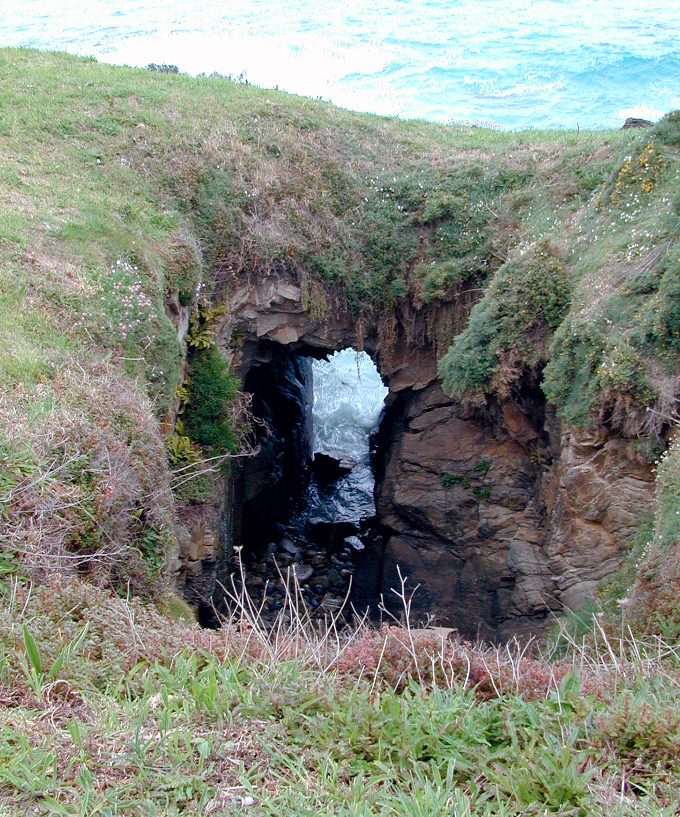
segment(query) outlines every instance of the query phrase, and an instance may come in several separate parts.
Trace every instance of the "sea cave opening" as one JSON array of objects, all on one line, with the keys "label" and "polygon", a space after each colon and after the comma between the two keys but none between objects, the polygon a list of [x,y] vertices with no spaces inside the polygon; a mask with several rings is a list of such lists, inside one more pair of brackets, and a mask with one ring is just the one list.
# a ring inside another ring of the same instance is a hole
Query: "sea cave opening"
[{"label": "sea cave opening", "polygon": [[253,395],[253,409],[258,422],[260,453],[243,468],[240,488],[242,513],[240,529],[241,558],[248,595],[261,607],[263,620],[273,620],[285,604],[287,588],[294,576],[304,603],[312,618],[338,612],[339,608],[362,610],[374,603],[379,581],[382,537],[377,523],[374,490],[373,442],[383,413],[387,390],[372,359],[365,353],[348,347],[321,358],[299,355],[278,355],[249,371],[245,386]]}]

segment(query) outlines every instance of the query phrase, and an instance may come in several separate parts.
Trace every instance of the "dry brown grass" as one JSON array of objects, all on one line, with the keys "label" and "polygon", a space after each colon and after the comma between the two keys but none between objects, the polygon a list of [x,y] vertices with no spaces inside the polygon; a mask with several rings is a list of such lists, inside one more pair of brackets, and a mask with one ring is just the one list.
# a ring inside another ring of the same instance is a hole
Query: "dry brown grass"
[{"label": "dry brown grass", "polygon": [[[4,527],[7,546],[20,556],[31,576],[43,579],[55,572],[87,574],[97,582],[109,582],[117,572],[133,581],[137,573],[136,589],[147,594],[152,585],[146,585],[145,576],[149,568],[138,555],[144,528],[170,532],[172,523],[172,501],[169,472],[157,421],[147,397],[134,382],[120,374],[114,365],[73,359],[48,382],[17,401],[17,393],[0,395],[0,411],[4,440],[10,442],[17,452],[8,462],[14,476],[0,499],[5,510]],[[155,563],[150,568],[158,572],[163,563]]]}]

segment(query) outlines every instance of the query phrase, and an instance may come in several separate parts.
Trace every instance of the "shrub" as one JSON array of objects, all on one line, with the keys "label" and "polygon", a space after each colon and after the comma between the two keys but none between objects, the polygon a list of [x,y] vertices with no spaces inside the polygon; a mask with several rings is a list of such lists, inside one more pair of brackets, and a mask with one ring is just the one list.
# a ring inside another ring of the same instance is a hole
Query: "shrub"
[{"label": "shrub", "polygon": [[484,391],[494,391],[503,395],[527,373],[534,376],[546,359],[548,337],[562,320],[570,298],[570,284],[567,270],[556,248],[543,240],[529,251],[517,254],[499,268],[485,293],[483,300],[473,308],[467,327],[440,361],[439,372],[446,390],[459,396],[479,395]]},{"label": "shrub", "polygon": [[570,423],[580,425],[587,423],[591,417],[594,405],[598,397],[599,369],[602,358],[606,328],[601,321],[578,320],[570,316],[560,327],[556,333],[550,348],[550,360],[544,369],[542,388],[548,399],[558,407],[562,416]]},{"label": "shrub", "polygon": [[238,388],[238,381],[229,371],[229,365],[215,346],[193,349],[189,361],[189,370],[191,381],[191,389],[190,398],[184,413],[184,425],[188,434],[194,441],[216,453],[234,452],[238,442],[237,435],[229,416],[230,405],[236,396]]},{"label": "shrub", "polygon": [[665,144],[673,146],[680,147],[680,111],[676,110],[670,112],[657,122],[651,132],[660,141]]}]

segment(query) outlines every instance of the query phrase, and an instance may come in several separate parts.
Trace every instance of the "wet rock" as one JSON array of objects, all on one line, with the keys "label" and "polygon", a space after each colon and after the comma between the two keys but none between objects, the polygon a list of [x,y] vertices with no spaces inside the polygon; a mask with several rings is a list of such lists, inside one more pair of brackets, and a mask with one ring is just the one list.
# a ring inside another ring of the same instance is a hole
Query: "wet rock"
[{"label": "wet rock", "polygon": [[333,586],[336,587],[342,586],[344,583],[343,579],[338,571],[334,569],[331,569],[328,576],[329,583]]},{"label": "wet rock", "polygon": [[249,588],[263,588],[265,585],[265,581],[263,577],[258,575],[251,575],[246,580],[246,586]]},{"label": "wet rock", "polygon": [[325,551],[331,551],[348,536],[355,535],[359,532],[359,528],[355,523],[347,521],[336,522],[324,520],[312,520],[309,526],[309,536],[310,540],[322,546]]},{"label": "wet rock", "polygon": [[360,551],[364,549],[365,545],[358,536],[345,537],[344,542],[349,545],[352,549],[356,551]]},{"label": "wet rock", "polygon": [[293,570],[298,582],[301,584],[309,580],[313,576],[314,572],[314,568],[308,565],[300,564],[302,565],[294,565]]},{"label": "wet rock", "polygon": [[279,551],[286,553],[294,557],[299,556],[299,549],[297,545],[289,538],[285,537],[280,541],[279,546]]},{"label": "wet rock", "polygon": [[356,465],[353,460],[337,458],[317,451],[314,457],[312,464],[312,470],[316,477],[317,482],[320,486],[324,486],[336,481],[342,477],[350,473]]}]

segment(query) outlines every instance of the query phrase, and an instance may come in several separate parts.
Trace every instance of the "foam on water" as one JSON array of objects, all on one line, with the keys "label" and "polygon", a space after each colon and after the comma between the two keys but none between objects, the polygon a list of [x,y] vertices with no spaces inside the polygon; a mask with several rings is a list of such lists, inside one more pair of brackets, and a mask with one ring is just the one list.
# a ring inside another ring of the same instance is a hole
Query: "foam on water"
[{"label": "foam on water", "polygon": [[350,348],[334,353],[327,361],[313,361],[314,397],[313,415],[314,429],[314,450],[338,457],[345,457],[357,462],[367,461],[369,452],[369,434],[377,425],[388,390],[384,385],[370,357],[364,352],[357,353]]},{"label": "foam on water", "polygon": [[344,107],[406,117],[421,117],[441,121],[479,120],[505,127],[608,127],[622,124],[622,113],[644,109],[653,117],[680,105],[680,4],[675,0],[408,0],[377,0],[369,5],[358,0],[244,0],[238,4],[216,0],[61,0],[25,0],[19,4],[2,4],[0,11],[0,44],[63,49],[108,61],[142,66],[151,62],[175,64],[188,73],[214,72],[247,78],[251,83],[329,99]]},{"label": "foam on water", "polygon": [[369,461],[369,435],[377,426],[388,390],[384,385],[372,361],[365,352],[357,353],[350,348],[336,353],[326,361],[313,361],[314,392],[313,420],[314,424],[314,451],[352,460],[356,465],[351,472],[336,483],[325,488],[320,487],[312,480],[305,507],[300,519],[301,524],[309,520],[344,521],[359,522],[375,515],[373,495],[374,480]]}]

